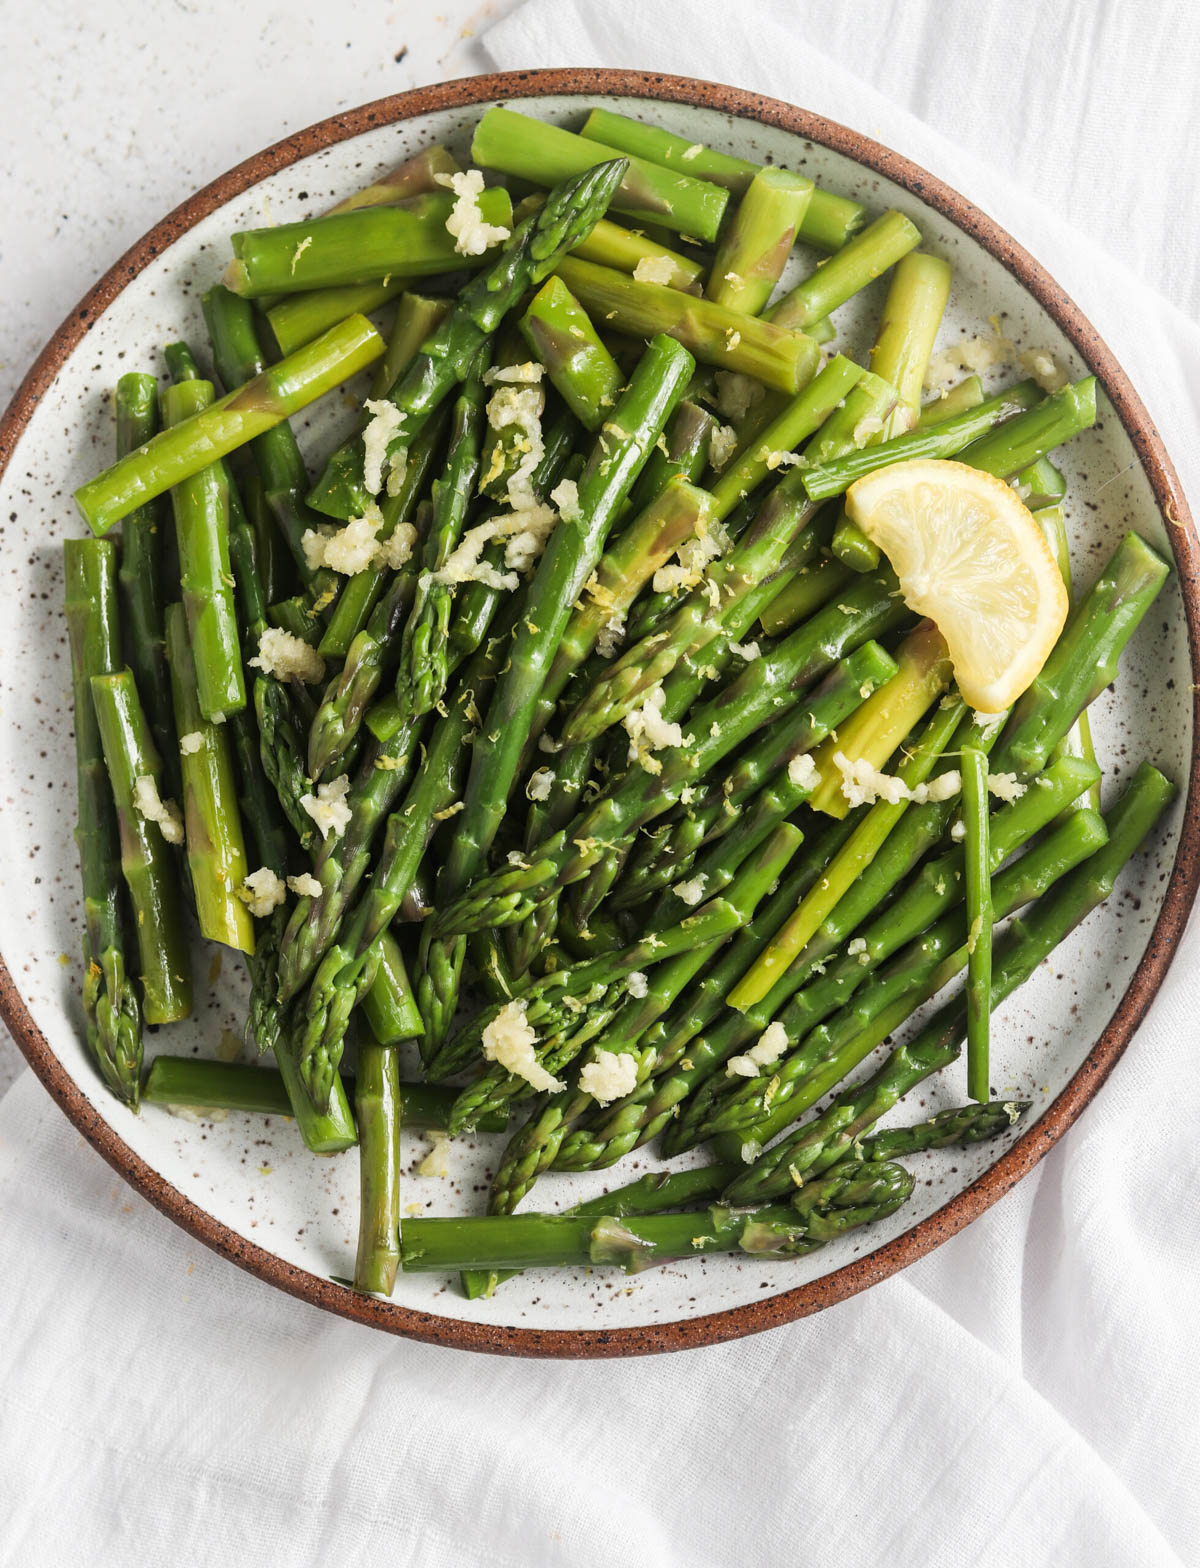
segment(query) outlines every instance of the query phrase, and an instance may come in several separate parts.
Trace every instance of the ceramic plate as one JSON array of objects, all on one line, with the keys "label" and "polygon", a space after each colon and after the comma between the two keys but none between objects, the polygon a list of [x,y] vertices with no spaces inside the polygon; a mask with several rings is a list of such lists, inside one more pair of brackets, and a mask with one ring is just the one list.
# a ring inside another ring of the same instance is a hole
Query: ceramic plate
[{"label": "ceramic plate", "polygon": [[[129,1181],[185,1228],[249,1270],[314,1303],[384,1328],[457,1346],[527,1354],[604,1355],[698,1345],[772,1326],[828,1305],[900,1268],[966,1224],[1026,1172],[1079,1113],[1126,1045],[1161,980],[1196,888],[1196,807],[1185,788],[1172,815],[1111,898],[1002,1010],[994,1034],[994,1080],[1003,1094],[1033,1099],[1031,1116],[1003,1141],[918,1158],[914,1199],[892,1219],[793,1263],[695,1259],[629,1279],[610,1271],[527,1274],[487,1301],[465,1303],[449,1279],[401,1275],[391,1302],[358,1296],[335,1281],[352,1272],[357,1208],[357,1159],[310,1157],[289,1121],[237,1115],[201,1125],[148,1106],[136,1117],[102,1090],[85,1051],[79,1005],[80,931],[68,653],[61,610],[61,539],[79,531],[71,490],[109,461],[113,437],[109,390],[124,370],[162,367],[161,346],[181,336],[206,344],[198,297],[223,268],[230,231],[314,214],[430,140],[444,141],[465,158],[472,125],[488,104],[503,99],[532,114],[576,125],[596,100],[742,157],[785,164],[878,210],[900,207],[954,266],[954,289],[941,343],[987,331],[991,316],[1020,347],[1047,349],[1074,377],[1094,370],[1102,384],[1100,421],[1064,451],[1076,578],[1088,582],[1124,530],[1135,526],[1180,568],[1125,655],[1121,680],[1092,710],[1109,798],[1143,755],[1187,786],[1194,775],[1194,684],[1188,634],[1198,614],[1193,538],[1174,472],[1134,391],[1080,312],[1013,241],[951,189],[876,143],[789,105],[709,84],[626,72],[549,71],[470,79],[383,100],[289,138],[192,197],[127,254],[67,320],[28,375],[0,431],[0,526],[5,540],[5,612],[0,621],[0,775],[6,780],[0,832],[10,894],[0,905],[2,1011],[31,1063],[72,1120]],[[214,948],[197,963],[197,1016],[147,1044],[208,1055],[244,1014],[245,982],[234,954],[209,970]],[[429,1212],[478,1211],[500,1143],[483,1138],[454,1145],[451,1179],[413,1178],[403,1198]],[[654,1160],[635,1156],[611,1172],[542,1179],[535,1202],[558,1208],[630,1179]],[[878,284],[840,313],[839,347],[862,356],[882,298]],[[350,400],[333,396],[299,430],[314,459],[355,417]],[[962,1082],[937,1080],[903,1113],[913,1120],[965,1095]],[[405,1158],[415,1168],[428,1145],[412,1134]]]}]

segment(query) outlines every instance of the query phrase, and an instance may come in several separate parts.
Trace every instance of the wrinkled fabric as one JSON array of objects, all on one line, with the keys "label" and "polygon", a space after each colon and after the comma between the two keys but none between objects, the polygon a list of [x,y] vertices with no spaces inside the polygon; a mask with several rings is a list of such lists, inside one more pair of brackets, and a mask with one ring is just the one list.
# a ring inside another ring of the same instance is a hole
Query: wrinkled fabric
[{"label": "wrinkled fabric", "polygon": [[[399,1568],[589,1568],[629,1563],[688,1568],[839,1562],[919,1568],[1148,1568],[1197,1562],[1200,1510],[1197,1462],[1200,1094],[1193,1063],[1200,996],[1200,932],[1193,926],[1138,1037],[1072,1134],[996,1208],[907,1272],[818,1317],[722,1347],[621,1363],[543,1363],[484,1358],[408,1343],[329,1317],[242,1274],[184,1235],[123,1184],[85,1144],[27,1072],[0,1105],[0,1565],[58,1564],[68,1553],[90,1564],[355,1565],[373,1553]],[[905,7],[878,6],[882,40],[866,6],[831,15],[830,37],[850,58],[853,28],[876,61],[886,41],[890,102],[808,45],[782,5],[719,5],[710,0],[591,5],[535,0],[486,35],[494,64],[630,64],[706,76],[798,101],[884,140],[958,186],[1027,244],[1098,324],[1150,405],[1189,491],[1197,496],[1200,333],[1146,278],[1192,307],[1175,260],[1192,233],[1163,232],[1154,116],[1194,75],[1149,26],[1120,109],[1137,155],[1106,194],[1041,208],[1002,174],[1014,147],[1032,157],[1089,91],[1088,61],[1126,31],[1115,6],[1076,7],[1069,65],[1012,21],[1019,52],[1003,66],[1026,107],[996,121],[997,157],[978,161],[979,107],[932,92],[917,64],[968,16],[1010,17],[1029,8],[917,7],[930,26],[904,28]],[[1141,209],[1135,185],[1139,168],[1155,193]],[[1134,268],[1154,253],[1171,266]]]}]

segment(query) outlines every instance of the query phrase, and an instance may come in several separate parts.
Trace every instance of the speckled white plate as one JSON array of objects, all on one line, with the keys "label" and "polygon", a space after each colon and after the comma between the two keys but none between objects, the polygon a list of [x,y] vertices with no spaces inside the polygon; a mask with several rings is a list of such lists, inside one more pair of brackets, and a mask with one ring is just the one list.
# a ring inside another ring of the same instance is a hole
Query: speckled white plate
[{"label": "speckled white plate", "polygon": [[[696,1345],[774,1325],[833,1302],[902,1266],[960,1228],[1016,1181],[1074,1119],[1127,1043],[1162,976],[1196,888],[1196,820],[1184,798],[1116,893],[1001,1012],[994,1034],[995,1081],[1001,1092],[1036,1102],[1028,1121],[998,1142],[920,1157],[914,1199],[892,1219],[794,1263],[695,1259],[629,1280],[610,1271],[527,1274],[487,1301],[465,1303],[450,1280],[401,1274],[391,1303],[358,1296],[335,1281],[353,1271],[357,1201],[356,1156],[310,1157],[289,1121],[231,1114],[221,1123],[194,1124],[148,1106],[136,1117],[105,1094],[86,1056],[78,998],[80,935],[69,667],[61,605],[60,541],[81,529],[70,498],[73,488],[110,460],[113,423],[107,392],[124,370],[161,367],[162,345],[181,336],[206,343],[198,296],[221,272],[231,230],[313,214],[434,138],[464,153],[481,108],[503,98],[536,115],[577,125],[596,99],[742,157],[788,164],[878,210],[898,206],[921,226],[926,247],[952,260],[956,279],[941,343],[982,332],[996,315],[1017,346],[1046,348],[1074,376],[1093,369],[1103,384],[1098,425],[1063,451],[1076,578],[1085,584],[1129,526],[1175,557],[1180,568],[1126,654],[1121,681],[1092,710],[1108,798],[1143,755],[1187,786],[1193,775],[1194,698],[1188,627],[1196,618],[1194,543],[1178,482],[1138,399],[1089,324],[1027,255],[961,197],[887,149],[798,109],[709,84],[626,72],[553,71],[474,79],[386,99],[303,132],[245,164],[182,205],[116,265],[65,323],[27,377],[0,431],[0,531],[5,539],[4,613],[0,620],[0,855],[9,894],[0,904],[0,1007],[35,1069],[78,1126],[119,1170],[179,1223],[247,1268],[316,1303],[389,1329],[462,1346],[530,1354],[603,1355]],[[213,948],[197,961],[197,1016],[147,1041],[173,1051],[212,1054],[224,1029],[238,1027],[247,994],[238,960]],[[433,1213],[479,1211],[499,1143],[483,1138],[454,1145],[450,1180],[413,1178],[405,1199]],[[535,1201],[558,1208],[630,1179],[654,1160],[643,1151],[610,1173],[542,1179]],[[301,439],[314,459],[353,418],[350,400],[332,397],[301,425]],[[839,346],[861,356],[869,344],[881,297],[879,284],[841,313]],[[904,1111],[912,1120],[965,1096],[953,1074]],[[429,1146],[412,1134],[405,1154],[412,1169]]]}]

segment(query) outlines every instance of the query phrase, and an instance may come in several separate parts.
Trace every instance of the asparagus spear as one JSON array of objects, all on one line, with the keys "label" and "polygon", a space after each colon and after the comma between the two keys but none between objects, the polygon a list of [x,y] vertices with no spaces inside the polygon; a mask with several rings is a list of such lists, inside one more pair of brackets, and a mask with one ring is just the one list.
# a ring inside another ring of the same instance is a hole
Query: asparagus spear
[{"label": "asparagus spear", "polygon": [[600,559],[606,537],[643,464],[680,397],[694,364],[689,354],[669,339],[656,338],[649,346],[615,410],[610,433],[601,431],[578,485],[578,517],[553,532],[528,590],[523,618],[514,631],[508,664],[493,692],[482,729],[473,750],[464,808],[445,871],[447,889],[461,888],[481,866],[503,815],[533,708],[576,599]]},{"label": "asparagus spear", "polygon": [[[442,451],[443,438],[451,410],[446,404],[434,414],[407,452],[402,475],[394,493],[383,496],[379,507],[380,523],[375,537],[380,542],[386,542],[400,525],[413,522],[419,535],[422,513],[420,502]],[[340,589],[335,589],[336,599],[318,643],[318,651],[327,659],[345,658],[354,639],[366,626],[388,583],[390,567],[375,563],[345,579]]]},{"label": "asparagus spear", "polygon": [[[966,1007],[957,998],[944,1006],[911,1044],[895,1048],[882,1067],[865,1084],[853,1086],[836,1099],[830,1109],[768,1149],[729,1185],[725,1195],[730,1202],[763,1201],[826,1169],[914,1085],[957,1059],[966,1030]],[[1032,974],[1041,962],[1096,908],[1110,896],[1117,876],[1142,843],[1176,793],[1175,786],[1149,764],[1141,764],[1125,794],[1107,816],[1108,841],[1012,926],[1000,951],[993,975],[991,1006],[996,1007]],[[853,1042],[821,1076],[836,1082],[868,1053],[861,1038]],[[759,1130],[764,1139],[780,1129],[766,1121]],[[872,1031],[880,1039],[879,1029],[885,1018]]]},{"label": "asparagus spear", "polygon": [[[201,710],[207,719],[220,719],[243,708],[246,700],[229,553],[229,490],[225,470],[215,462],[183,479],[174,488],[171,495],[181,567],[181,587],[195,663]],[[186,380],[169,387],[162,401],[166,424],[177,427],[212,404],[212,384],[198,380]]]},{"label": "asparagus spear", "polygon": [[84,903],[84,963],[83,1001],[88,1043],[106,1084],[122,1101],[137,1109],[143,1048],[141,1012],[126,960],[129,935],[120,877],[121,850],[117,814],[105,764],[90,688],[91,677],[113,673],[119,666],[120,655],[116,597],[116,546],[108,541],[69,540],[64,543],[65,607],[71,652],[78,793],[77,843]]},{"label": "asparagus spear", "polygon": [[771,166],[755,173],[723,231],[713,261],[705,294],[717,304],[757,317],[764,309],[786,265],[815,186],[811,180]]},{"label": "asparagus spear", "polygon": [[333,216],[367,207],[386,206],[440,188],[440,177],[460,172],[460,165],[444,146],[435,143],[418,151],[382,174],[368,185],[344,198],[329,209],[328,215]]},{"label": "asparagus spear", "polygon": [[[291,1116],[294,1111],[279,1070],[240,1063],[227,1063],[195,1057],[160,1054],[152,1062],[142,1093],[147,1103],[188,1105],[199,1108],[229,1109],[254,1114]],[[421,1083],[399,1083],[397,1087],[404,1126],[414,1129],[445,1130],[451,1105],[459,1092],[457,1088]],[[504,1132],[508,1118],[494,1115],[479,1123],[479,1132]],[[355,1080],[347,1080],[349,1089],[356,1090]]]},{"label": "asparagus spear", "polygon": [[381,1045],[392,1045],[420,1037],[423,1032],[423,1024],[402,952],[393,935],[388,932],[381,934],[379,946],[379,964],[374,984],[363,1000],[363,1013],[372,1035]]},{"label": "asparagus spear", "polygon": [[[898,262],[893,273],[876,342],[871,352],[872,370],[897,389],[900,404],[887,421],[881,436],[900,435],[919,419],[923,384],[949,294],[952,268],[943,259],[912,250]],[[868,571],[878,566],[879,550],[843,511],[834,530],[832,552],[855,570]]]},{"label": "asparagus spear", "polygon": [[[713,1164],[675,1173],[651,1172],[622,1187],[569,1208],[564,1214],[573,1217],[590,1216],[594,1217],[654,1214],[701,1204],[707,1199],[716,1197],[738,1170],[737,1164]],[[518,1269],[464,1270],[461,1280],[466,1298],[490,1297],[501,1283],[519,1273]]]},{"label": "asparagus spear", "polygon": [[1015,771],[1022,780],[1038,772],[1078,717],[1115,677],[1120,655],[1169,575],[1170,567],[1138,534],[1126,534],[1088,594],[1073,612],[1040,674],[1018,701],[991,764],[994,772]]},{"label": "asparagus spear", "polygon": [[820,605],[829,602],[853,577],[853,570],[830,555],[820,554],[810,563],[788,577],[761,611],[759,619],[763,631],[772,638],[787,632],[810,617]]},{"label": "asparagus spear", "polygon": [[[850,925],[858,910],[832,924],[822,945],[831,951],[855,932],[854,951],[829,959],[814,959],[809,952],[745,1016],[745,1027],[735,1043],[752,1038],[777,1016],[794,1041],[833,1010],[844,1007],[886,961],[902,947],[912,947],[905,969],[925,970],[931,957],[959,940],[961,921],[952,913],[964,896],[964,852],[956,847],[933,859],[866,925]],[[1074,759],[1063,759],[1042,776],[1045,781],[997,813],[987,866],[995,874],[1004,860],[1052,823],[1065,802],[1085,791],[1098,770]],[[1088,820],[1077,831],[1053,833],[995,880],[994,902],[999,920],[1030,899],[1098,844],[1096,814],[1084,813]],[[787,1057],[761,1081],[727,1082],[721,1087],[719,1107],[696,1112],[695,1127],[710,1123],[721,1131],[735,1131],[762,1115],[764,1090],[782,1105],[805,1069],[803,1056]],[[941,932],[929,940],[923,934]]]},{"label": "asparagus spear", "polygon": [[130,512],[185,481],[307,405],[381,356],[385,346],[376,329],[362,316],[351,317],[247,383],[157,435],[74,492],[81,515],[95,533],[102,534]]},{"label": "asparagus spear", "polygon": [[484,376],[488,359],[484,354],[462,385],[453,410],[447,466],[433,489],[433,520],[424,540],[421,567],[416,580],[416,594],[404,626],[395,690],[401,706],[417,718],[430,711],[442,698],[449,676],[448,637],[452,598],[451,584],[437,579],[461,537],[468,507],[479,474],[480,446],[486,394]]},{"label": "asparagus spear", "polygon": [[[608,1024],[625,998],[616,990],[627,977],[693,949],[718,941],[737,929],[742,914],[729,900],[718,896],[672,927],[666,925],[629,947],[550,974],[523,994],[518,1002],[527,1025],[539,1033],[533,1055],[537,1066],[550,1075],[550,1084]],[[532,1092],[530,1082],[497,1062],[461,1091],[449,1118],[452,1133],[474,1126],[480,1116],[513,1098],[527,1097]],[[497,1007],[480,1014],[427,1065],[426,1073],[436,1081],[458,1072],[475,1060],[481,1039],[502,1008]]]},{"label": "asparagus spear", "polygon": [[635,512],[640,511],[658,497],[673,477],[680,476],[697,484],[708,462],[709,444],[716,422],[713,416],[699,404],[685,398],[675,410],[664,432],[661,444],[656,445],[631,492],[630,505]]},{"label": "asparagus spear", "polygon": [[[951,683],[952,669],[944,640],[934,624],[925,620],[909,633],[896,649],[898,673],[892,681],[859,710],[835,738],[825,743],[814,759],[822,778],[813,795],[813,808],[837,817],[844,817],[848,810],[841,771],[832,758],[838,753],[849,759],[865,760],[881,769],[914,729],[936,699],[944,693]],[[943,716],[953,707],[952,698],[943,707]]]},{"label": "asparagus spear", "polygon": [[[762,166],[723,154],[650,124],[595,107],[586,120],[582,131],[586,138],[658,165],[716,183],[741,196]],[[800,238],[807,243],[831,252],[840,250],[865,220],[865,208],[850,199],[815,187],[800,224]]]},{"label": "asparagus spear", "polygon": [[965,748],[961,757],[963,802],[965,894],[968,934],[967,1018],[968,1022],[968,1090],[972,1099],[982,1103],[988,1099],[990,1003],[992,958],[993,901],[990,869],[988,767],[986,756],[976,748]]},{"label": "asparagus spear", "polygon": [[185,833],[188,863],[201,935],[252,955],[255,949],[254,926],[245,903],[239,898],[248,870],[227,726],[212,724],[200,711],[198,685],[183,606],[173,605],[167,608],[165,626],[176,722],[181,738]]},{"label": "asparagus spear", "polygon": [[[336,216],[368,207],[390,206],[424,194],[443,191],[444,182],[440,177],[461,173],[460,166],[444,147],[434,144],[387,171],[377,180],[353,193],[326,210],[325,216]],[[371,303],[350,303],[337,314],[331,315],[319,327],[318,332],[353,313],[368,314],[385,300],[380,298]],[[282,296],[263,295],[256,302],[260,311],[269,311]],[[292,299],[314,297],[292,295]],[[281,352],[291,352],[281,345]],[[328,290],[314,293],[333,293]]]},{"label": "asparagus spear", "polygon": [[550,380],[576,419],[589,431],[598,429],[615,403],[625,377],[584,310],[557,274],[547,280],[531,301],[520,321],[521,332],[530,350],[543,365]]},{"label": "asparagus spear", "polygon": [[[493,1180],[488,1212],[511,1213],[541,1173],[552,1164],[564,1139],[580,1116],[595,1103],[592,1095],[578,1085],[554,1095],[519,1130],[505,1149]],[[629,1000],[590,1048],[589,1060],[596,1064],[608,1056],[630,1055],[643,1082],[656,1058],[655,1044],[641,1045],[647,1031],[667,1010],[685,987],[715,954],[720,943],[693,947],[668,963],[656,965],[646,983],[645,995]],[[743,864],[731,880],[726,900],[739,912],[741,926],[748,924],[761,901],[775,885],[799,846],[802,836],[794,827],[783,823],[750,864]]]},{"label": "asparagus spear", "polygon": [[794,395],[814,376],[819,360],[819,348],[810,337],[705,299],[698,299],[662,284],[640,281],[620,272],[568,255],[559,263],[558,272],[564,283],[596,320],[611,323],[615,330],[641,338],[664,332],[680,341],[700,362],[746,374],[779,391]]},{"label": "asparagus spear", "polygon": [[706,773],[771,718],[780,708],[852,650],[894,626],[903,614],[887,576],[861,580],[839,606],[823,611],[760,659],[750,662],[735,680],[688,720],[694,743],[668,752],[659,775],[638,771],[627,774],[584,811],[570,827],[529,856],[529,865],[482,877],[435,918],[434,931],[440,935],[509,923],[524,916],[556,887],[567,886],[587,873],[610,844],[623,842],[675,803],[686,784]]},{"label": "asparagus spear", "polygon": [[324,1103],[320,1108],[314,1104],[304,1077],[301,1058],[294,1039],[288,1038],[275,1051],[276,1062],[288,1101],[306,1147],[315,1154],[335,1154],[354,1146],[357,1141],[357,1131],[345,1087],[335,1070],[331,1075]]},{"label": "asparagus spear", "polygon": [[[179,776],[169,681],[165,661],[163,619],[163,591],[165,576],[166,521],[162,502],[151,502],[128,515],[123,522],[118,580],[125,661],[133,673],[143,700],[155,745],[163,759],[169,791],[178,796]],[[159,417],[157,386],[154,377],[132,371],[118,379],[115,395],[118,458],[140,447],[157,432]]]},{"label": "asparagus spear", "polygon": [[855,1146],[855,1155],[862,1160],[892,1160],[933,1149],[967,1146],[996,1137],[1010,1130],[1030,1108],[1029,1101],[1010,1100],[969,1104],[943,1110],[927,1120],[910,1126],[888,1129],[861,1140]]},{"label": "asparagus spear", "polygon": [[[789,476],[769,497],[739,541],[708,572],[706,582],[689,593],[680,607],[662,627],[627,650],[570,715],[561,736],[568,745],[596,738],[631,711],[686,656],[697,656],[726,626],[735,610],[778,568],[789,545],[812,518],[811,510],[799,498],[799,484]],[[762,450],[767,454],[789,448],[820,427],[862,372],[840,356],[831,362],[763,435]],[[714,512],[718,518],[728,514],[742,491],[752,486],[753,474],[740,463],[730,486],[723,477],[714,491]],[[768,458],[760,459],[764,474]]]},{"label": "asparagus spear", "polygon": [[830,824],[818,837],[804,845],[778,887],[744,930],[739,932],[706,971],[693,991],[647,1033],[644,1046],[655,1048],[654,1076],[615,1104],[583,1115],[562,1143],[554,1168],[585,1169],[612,1163],[651,1134],[642,1132],[656,1112],[657,1085],[684,1059],[692,1041],[724,1011],[726,992],[755,954],[783,923],[796,901],[818,877],[850,830],[849,824]]},{"label": "asparagus spear", "polygon": [[[1063,510],[1058,505],[1039,510],[1035,516],[1057,560],[1066,585],[1070,603],[1074,603],[1069,547]],[[1084,709],[1072,727],[1055,748],[1055,756],[1069,755],[1081,757],[1094,763],[1096,758],[1088,712]],[[1088,795],[1085,804],[1096,810],[1101,806],[1098,783]]]},{"label": "asparagus spear", "polygon": [[[553,272],[562,254],[583,237],[603,213],[627,166],[619,158],[588,170],[554,188],[543,207],[520,224],[500,256],[462,290],[449,314],[426,340],[418,357],[386,397],[404,417],[400,432],[388,441],[384,461],[391,463],[399,451],[409,447],[433,413],[468,374],[482,346],[529,289]],[[309,501],[325,514],[344,519],[361,514],[374,497],[363,484],[364,449],[359,435],[333,453]]]},{"label": "asparagus spear", "polygon": [[[653,239],[640,229],[632,229],[601,217],[586,237],[573,246],[570,254],[628,273],[635,272],[640,262],[649,260],[658,264],[656,268],[664,273],[663,281],[682,291],[697,294],[706,269],[700,262],[684,255]],[[540,191],[526,196],[513,211],[518,222],[544,205],[545,197]]]},{"label": "asparagus spear", "polygon": [[[457,202],[453,194],[441,191],[413,196],[396,205],[357,209],[338,215],[238,232],[230,236],[235,259],[227,267],[223,283],[232,291],[246,298],[294,294],[315,289],[361,284],[402,273],[409,280],[485,263],[486,252],[478,256],[458,251],[446,224]],[[490,246],[507,238],[512,219],[511,199],[504,188],[493,187],[479,193],[475,204],[484,223],[505,232],[490,237]]]},{"label": "asparagus spear", "polygon": [[303,849],[311,850],[316,842],[315,824],[299,802],[311,791],[304,763],[304,742],[288,690],[284,684],[271,677],[264,676],[254,680],[253,693],[261,766],[274,791],[288,823]]},{"label": "asparagus spear", "polygon": [[[488,110],[476,125],[471,150],[473,161],[483,168],[491,168],[542,186],[551,186],[583,174],[612,157],[608,148],[568,131],[498,105]],[[611,197],[612,209],[708,243],[715,241],[728,199],[727,191],[706,181],[668,171],[634,156],[623,159],[624,169]]]},{"label": "asparagus spear", "polygon": [[[849,239],[842,248],[775,304],[768,313],[769,319],[779,325],[807,331],[896,263],[921,241],[920,231],[899,211],[889,211]],[[885,377],[884,370],[873,367],[878,375]]]},{"label": "asparagus spear", "polygon": [[[122,670],[90,675],[91,694],[120,833],[121,868],[130,895],[139,950],[144,1014],[147,1023],[158,1024],[189,1016],[192,1008],[190,962],[183,926],[182,906],[174,862],[159,823],[143,813],[151,791],[157,797],[162,770],[131,674]],[[174,838],[182,838],[178,823],[171,830]]]},{"label": "asparagus spear", "polygon": [[740,1251],[759,1260],[801,1256],[859,1226],[891,1215],[908,1199],[913,1185],[911,1176],[900,1166],[874,1162],[842,1167],[794,1198],[791,1205],[742,1210],[712,1206],[706,1214],[663,1214],[625,1218],[536,1214],[444,1219],[408,1219],[402,1224],[403,1268],[407,1271],[444,1272],[465,1269],[488,1271],[579,1265],[620,1267],[629,1275],[666,1262],[706,1253]]},{"label": "asparagus spear", "polygon": [[359,1140],[360,1200],[358,1243],[353,1283],[357,1290],[390,1296],[399,1264],[400,1144],[403,1114],[396,1049],[365,1037],[360,1038],[355,1093],[355,1109]]},{"label": "asparagus spear", "polygon": [[[302,542],[304,532],[317,522],[302,501],[309,484],[305,463],[290,423],[286,419],[253,439],[250,448],[262,487],[264,502],[307,590],[314,603],[332,586],[332,574],[310,568]],[[266,371],[267,364],[258,335],[252,306],[219,284],[203,294],[202,306],[212,345],[215,367],[224,386],[231,391]],[[264,573],[264,587],[269,601],[279,596],[270,589],[272,573]]]},{"label": "asparagus spear", "polygon": [[[1140,537],[1132,533],[1125,538],[1085,601],[1074,611],[1040,675],[1019,702],[997,746],[990,768],[996,774],[1013,772],[1020,783],[1042,772],[1054,749],[1082,712],[1115,675],[1120,653],[1163,584],[1169,568]],[[731,995],[731,1004],[741,1007],[761,998],[795,952],[777,942],[774,953],[762,957],[754,972]],[[928,819],[941,828],[944,823],[936,805],[908,813],[918,831]],[[854,897],[879,896],[869,869],[854,885]]]},{"label": "asparagus spear", "polygon": [[912,424],[918,416],[926,372],[948,298],[952,269],[942,258],[911,250],[896,263],[883,309],[883,317],[872,355],[872,371],[895,387],[908,416],[895,419],[896,433]]},{"label": "asparagus spear", "polygon": [[352,640],[340,671],[328,685],[308,731],[307,772],[314,782],[338,775],[360,737],[364,715],[385,674],[398,652],[400,640],[416,587],[416,572],[402,569],[394,574],[390,587],[372,613],[366,627]]},{"label": "asparagus spear", "polygon": [[978,407],[984,400],[982,381],[978,375],[970,375],[951,388],[944,390],[924,403],[917,420],[917,427],[928,427]]},{"label": "asparagus spear", "polygon": [[1030,511],[1057,506],[1065,498],[1067,486],[1065,477],[1047,457],[1041,457],[1020,472],[1016,477],[1016,489]]},{"label": "asparagus spear", "polygon": [[[265,310],[265,318],[281,355],[290,355],[313,341],[338,323],[353,315],[368,316],[393,299],[404,294],[414,280],[404,271],[387,279],[281,296]],[[260,308],[269,305],[266,299],[255,301]]]}]

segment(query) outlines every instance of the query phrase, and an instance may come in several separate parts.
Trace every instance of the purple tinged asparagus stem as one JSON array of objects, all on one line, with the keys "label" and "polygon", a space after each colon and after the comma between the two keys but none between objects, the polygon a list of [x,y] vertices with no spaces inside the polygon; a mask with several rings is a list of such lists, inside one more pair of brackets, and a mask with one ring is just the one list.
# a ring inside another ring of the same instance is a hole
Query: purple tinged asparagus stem
[{"label": "purple tinged asparagus stem", "polygon": [[[780,168],[770,167],[757,171],[724,227],[711,269],[705,294],[719,304],[755,317],[763,311],[787,263],[814,189],[813,181]],[[799,323],[777,323],[790,326]]]}]

